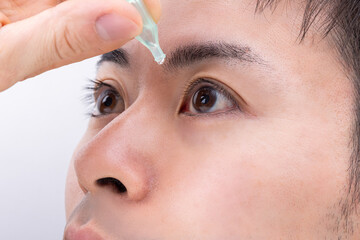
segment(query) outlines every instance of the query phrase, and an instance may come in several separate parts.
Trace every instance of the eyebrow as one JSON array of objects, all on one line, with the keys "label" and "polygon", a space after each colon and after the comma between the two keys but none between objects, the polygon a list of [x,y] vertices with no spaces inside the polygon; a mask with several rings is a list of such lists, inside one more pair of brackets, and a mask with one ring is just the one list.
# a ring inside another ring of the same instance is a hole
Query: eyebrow
[{"label": "eyebrow", "polygon": [[120,48],[110,52],[103,54],[97,64],[98,66],[102,63],[106,61],[114,62],[114,63],[118,64],[123,67],[128,67],[129,65],[129,59],[127,51],[124,51],[126,50]]},{"label": "eyebrow", "polygon": [[[260,57],[252,51],[251,47],[234,44],[223,42],[209,42],[205,43],[199,43],[182,46],[176,49],[169,55],[166,61],[162,67],[166,70],[174,70],[192,65],[209,59],[236,60],[242,62],[250,63],[255,64],[265,65],[265,61]],[[129,55],[127,51],[121,48],[102,55],[98,65],[105,61],[113,62],[123,67],[130,67]]]}]

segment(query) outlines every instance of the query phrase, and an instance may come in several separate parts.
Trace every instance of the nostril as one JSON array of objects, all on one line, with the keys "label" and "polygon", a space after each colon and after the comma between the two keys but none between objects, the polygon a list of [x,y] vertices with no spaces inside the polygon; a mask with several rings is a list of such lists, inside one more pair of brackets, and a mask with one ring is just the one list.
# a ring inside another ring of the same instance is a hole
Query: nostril
[{"label": "nostril", "polygon": [[96,182],[98,186],[105,187],[110,187],[114,192],[119,193],[123,193],[127,192],[127,190],[125,186],[118,180],[114,178],[101,178],[103,179],[98,179]]}]

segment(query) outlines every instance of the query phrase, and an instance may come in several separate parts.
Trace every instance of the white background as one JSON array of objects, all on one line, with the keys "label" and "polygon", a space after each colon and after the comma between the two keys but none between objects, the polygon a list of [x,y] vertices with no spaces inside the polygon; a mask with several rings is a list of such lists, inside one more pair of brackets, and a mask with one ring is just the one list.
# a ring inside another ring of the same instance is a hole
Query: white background
[{"label": "white background", "polygon": [[95,77],[97,57],[86,61],[48,72],[19,84],[0,94],[0,239],[9,240],[19,240],[30,239],[43,240],[62,239],[62,235],[65,224],[64,201],[64,193],[67,168],[74,149],[87,127],[86,106],[82,100],[85,94],[84,88],[87,83],[87,79]]}]

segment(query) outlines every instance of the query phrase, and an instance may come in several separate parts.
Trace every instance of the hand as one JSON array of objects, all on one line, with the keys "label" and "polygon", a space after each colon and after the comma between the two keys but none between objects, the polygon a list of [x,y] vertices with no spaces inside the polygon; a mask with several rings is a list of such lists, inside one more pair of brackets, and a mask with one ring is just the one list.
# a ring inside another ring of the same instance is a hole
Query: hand
[{"label": "hand", "polygon": [[[70,0],[66,1],[56,0],[0,0],[0,91],[4,90],[18,82],[37,75],[48,70],[79,61],[111,51],[120,47],[137,35],[141,33],[142,25],[141,17],[134,7],[124,0]],[[159,18],[161,10],[159,0],[144,0],[156,22]]]}]

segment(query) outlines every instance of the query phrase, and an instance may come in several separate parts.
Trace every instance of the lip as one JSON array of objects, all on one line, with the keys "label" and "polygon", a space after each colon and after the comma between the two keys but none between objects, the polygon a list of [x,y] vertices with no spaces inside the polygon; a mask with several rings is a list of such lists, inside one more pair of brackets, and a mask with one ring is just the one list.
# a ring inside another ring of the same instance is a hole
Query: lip
[{"label": "lip", "polygon": [[72,226],[68,226],[65,231],[63,240],[105,240],[105,238],[103,238],[97,233],[92,229],[88,227],[83,227],[77,228]]}]

